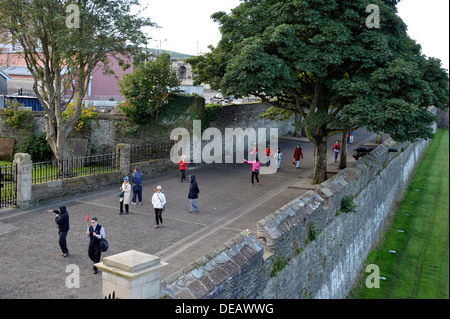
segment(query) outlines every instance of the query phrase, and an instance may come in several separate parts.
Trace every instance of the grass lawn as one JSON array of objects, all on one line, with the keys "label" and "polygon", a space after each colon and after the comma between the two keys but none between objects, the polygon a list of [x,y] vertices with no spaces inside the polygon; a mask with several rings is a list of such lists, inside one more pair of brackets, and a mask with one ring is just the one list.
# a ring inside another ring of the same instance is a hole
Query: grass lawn
[{"label": "grass lawn", "polygon": [[365,264],[375,264],[379,267],[381,280],[379,288],[367,288],[364,281],[371,273],[365,273],[359,286],[353,290],[350,299],[449,299],[449,130],[439,129],[426,151],[422,160],[414,172],[413,178],[405,193],[405,196],[394,218],[391,228],[383,233],[381,243],[371,252]]}]

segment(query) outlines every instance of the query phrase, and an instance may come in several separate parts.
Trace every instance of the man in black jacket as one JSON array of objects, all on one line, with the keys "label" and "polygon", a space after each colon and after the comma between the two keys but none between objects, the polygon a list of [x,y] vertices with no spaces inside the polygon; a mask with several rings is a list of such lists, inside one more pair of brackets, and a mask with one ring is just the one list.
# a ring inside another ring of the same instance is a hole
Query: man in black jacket
[{"label": "man in black jacket", "polygon": [[66,257],[70,254],[67,248],[67,244],[66,240],[69,229],[69,215],[66,209],[66,206],[60,206],[58,210],[48,210],[49,213],[53,212],[53,213],[57,214],[55,221],[58,226],[59,236],[59,244],[62,252],[61,255],[62,257]]},{"label": "man in black jacket", "polygon": [[[86,235],[90,237],[90,241],[88,251],[88,255],[90,259],[95,263],[93,264],[100,262],[101,254],[101,239],[105,237],[105,231],[102,226],[98,224],[96,216],[91,219],[91,225],[86,233]],[[98,274],[98,270],[94,264],[93,268],[94,274]]]}]

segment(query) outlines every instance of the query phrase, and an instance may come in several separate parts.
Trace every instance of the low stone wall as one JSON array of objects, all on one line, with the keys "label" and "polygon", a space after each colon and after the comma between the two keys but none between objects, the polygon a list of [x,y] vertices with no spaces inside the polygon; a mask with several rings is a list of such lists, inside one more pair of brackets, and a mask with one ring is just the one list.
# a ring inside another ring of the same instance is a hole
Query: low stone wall
[{"label": "low stone wall", "polygon": [[[258,222],[256,234],[241,234],[189,266],[162,281],[160,296],[166,298],[269,298],[346,298],[366,259],[380,235],[391,209],[404,189],[415,166],[420,161],[429,141],[421,140],[415,143],[397,143],[389,139],[369,154],[355,163],[354,167],[347,168],[317,187],[316,191],[310,191],[287,204],[269,216]],[[357,207],[355,212],[341,212],[343,196],[350,196]],[[399,152],[387,152],[391,148],[395,148]]]},{"label": "low stone wall", "polygon": [[[174,164],[169,158],[130,164],[129,157],[129,151],[121,151],[120,167],[118,171],[79,177],[58,180],[42,183],[32,185],[31,177],[32,171],[31,167],[32,163],[29,154],[16,154],[15,162],[18,164],[18,190],[20,190],[21,197],[18,201],[18,207],[23,208],[45,203],[56,199],[74,195],[97,191],[108,188],[114,185],[119,189],[123,181],[124,176],[128,175],[131,179],[132,172],[135,166],[138,166],[144,177],[144,181],[162,175],[173,172],[179,169],[178,164]],[[119,144],[118,147],[129,150],[129,146],[125,144]],[[27,162],[22,160],[23,157],[27,158]]]}]

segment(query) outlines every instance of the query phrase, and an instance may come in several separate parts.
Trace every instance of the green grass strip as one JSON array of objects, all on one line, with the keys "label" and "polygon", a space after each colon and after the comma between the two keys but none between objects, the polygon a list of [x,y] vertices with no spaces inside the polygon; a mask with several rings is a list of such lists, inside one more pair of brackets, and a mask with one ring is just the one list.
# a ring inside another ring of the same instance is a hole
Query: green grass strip
[{"label": "green grass strip", "polygon": [[379,267],[381,279],[379,288],[367,288],[365,284],[365,278],[371,274],[366,272],[360,284],[352,293],[350,298],[359,299],[449,299],[449,130],[439,129],[427,149],[422,160],[414,172],[414,176],[407,189],[403,200],[395,216],[391,228],[382,234],[383,241],[369,255],[366,264],[375,264]]}]

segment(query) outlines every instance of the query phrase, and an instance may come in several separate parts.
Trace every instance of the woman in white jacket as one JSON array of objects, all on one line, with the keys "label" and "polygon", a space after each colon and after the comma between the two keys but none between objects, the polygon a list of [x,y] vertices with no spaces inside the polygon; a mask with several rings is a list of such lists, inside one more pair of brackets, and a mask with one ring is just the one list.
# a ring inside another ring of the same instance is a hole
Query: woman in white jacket
[{"label": "woman in white jacket", "polygon": [[152,197],[152,203],[155,213],[155,218],[156,224],[154,227],[155,229],[160,227],[164,228],[163,224],[162,213],[164,209],[164,207],[166,203],[166,198],[164,194],[163,192],[162,194],[162,188],[159,184],[155,190],[155,192]]},{"label": "woman in white jacket", "polygon": [[121,188],[120,189],[122,193],[123,191],[123,196],[120,197],[120,210],[119,215],[123,214],[123,205],[125,205],[125,214],[128,214],[129,212],[129,205],[131,201],[131,186],[129,182],[129,178],[127,175],[124,179],[124,181]]}]

